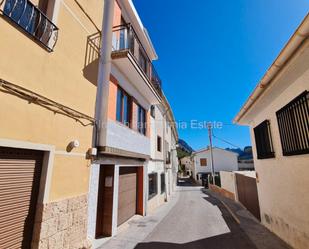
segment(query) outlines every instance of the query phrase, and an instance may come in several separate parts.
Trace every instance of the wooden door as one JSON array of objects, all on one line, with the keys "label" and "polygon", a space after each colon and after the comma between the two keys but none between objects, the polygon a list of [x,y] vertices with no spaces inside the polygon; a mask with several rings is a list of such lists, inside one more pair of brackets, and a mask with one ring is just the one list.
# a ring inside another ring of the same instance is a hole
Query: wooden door
[{"label": "wooden door", "polygon": [[112,236],[112,227],[113,205],[113,200],[114,178],[114,165],[101,165],[100,168],[99,184],[98,193],[97,217],[96,230],[96,236],[97,238],[105,236]]}]

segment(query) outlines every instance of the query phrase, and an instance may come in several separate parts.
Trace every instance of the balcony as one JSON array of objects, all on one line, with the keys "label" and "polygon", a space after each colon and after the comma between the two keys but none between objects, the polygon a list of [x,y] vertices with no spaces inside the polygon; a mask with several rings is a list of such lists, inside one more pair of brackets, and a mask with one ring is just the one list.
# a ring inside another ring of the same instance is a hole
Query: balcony
[{"label": "balcony", "polygon": [[[150,87],[155,91],[157,95],[161,98],[162,94],[162,84],[160,79],[154,67],[136,33],[131,24],[118,26],[113,28],[112,49],[112,57],[116,62],[123,72],[128,72],[129,75],[134,73],[127,70],[131,70],[132,65],[130,65],[126,62],[117,62],[117,59],[121,59],[128,58],[131,62],[135,68],[142,78],[146,80]],[[137,83],[138,79],[132,75],[131,81]]]},{"label": "balcony", "polygon": [[[56,44],[58,36],[58,29],[46,15],[32,3],[28,0],[3,0],[0,4],[2,11],[3,15],[18,26],[21,29],[37,41],[45,48],[49,51],[52,51]],[[4,2],[4,7],[1,6]]]}]

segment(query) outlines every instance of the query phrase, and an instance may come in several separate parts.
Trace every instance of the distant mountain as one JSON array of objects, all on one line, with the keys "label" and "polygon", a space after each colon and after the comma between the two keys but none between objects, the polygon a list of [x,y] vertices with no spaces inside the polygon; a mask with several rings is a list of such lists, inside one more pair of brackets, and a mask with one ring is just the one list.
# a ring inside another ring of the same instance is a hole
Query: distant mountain
[{"label": "distant mountain", "polygon": [[237,153],[238,153],[239,157],[237,158],[240,160],[248,160],[253,159],[252,148],[252,146],[245,146],[243,150],[239,148],[236,149],[232,148],[226,148],[226,150],[231,151]]},{"label": "distant mountain", "polygon": [[179,147],[180,149],[187,152],[191,154],[194,150],[187,144],[188,143],[181,139],[178,140]]},{"label": "distant mountain", "polygon": [[238,148],[234,149],[236,148],[226,148],[225,150],[237,153],[240,157],[242,154],[243,156],[244,152],[242,149]]}]

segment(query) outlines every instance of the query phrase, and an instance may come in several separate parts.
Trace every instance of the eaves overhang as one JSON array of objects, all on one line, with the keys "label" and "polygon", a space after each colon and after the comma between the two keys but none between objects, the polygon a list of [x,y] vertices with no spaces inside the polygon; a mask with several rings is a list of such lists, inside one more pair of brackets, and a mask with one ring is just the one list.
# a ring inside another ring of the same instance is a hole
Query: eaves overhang
[{"label": "eaves overhang", "polygon": [[278,56],[269,68],[265,74],[259,82],[238,113],[233,120],[233,122],[238,124],[247,125],[249,121],[245,121],[244,118],[248,112],[259,99],[268,87],[272,84],[273,80],[280,72],[285,66],[288,62],[293,56],[299,47],[308,39],[309,35],[309,14],[307,14],[305,18],[291,37]]},{"label": "eaves overhang", "polygon": [[117,148],[106,146],[99,146],[98,149],[98,156],[108,156],[117,157],[132,158],[145,161],[150,159],[150,155],[143,154],[129,151]]}]

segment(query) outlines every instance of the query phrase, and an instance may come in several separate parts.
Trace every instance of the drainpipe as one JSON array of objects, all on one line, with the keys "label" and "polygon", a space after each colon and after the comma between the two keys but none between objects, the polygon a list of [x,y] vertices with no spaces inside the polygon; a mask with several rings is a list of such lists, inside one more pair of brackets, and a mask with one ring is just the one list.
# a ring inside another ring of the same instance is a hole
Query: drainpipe
[{"label": "drainpipe", "polygon": [[105,0],[104,3],[103,17],[101,39],[101,48],[100,52],[97,88],[95,111],[96,128],[95,145],[97,147],[102,146],[106,144],[106,131],[108,104],[109,86],[109,82],[111,70],[111,64],[112,42],[112,32],[114,12],[114,0]]}]

